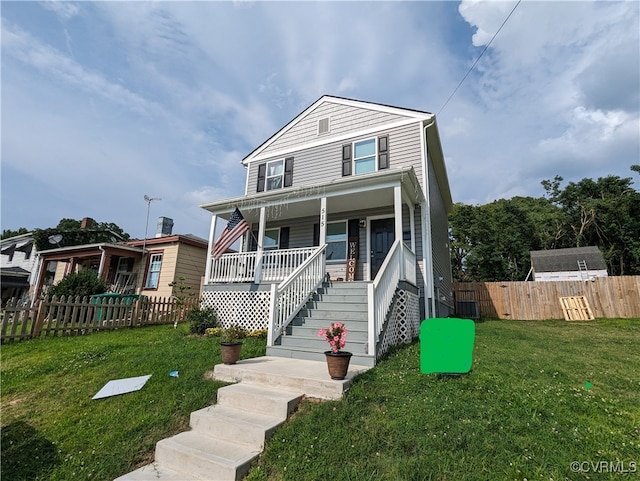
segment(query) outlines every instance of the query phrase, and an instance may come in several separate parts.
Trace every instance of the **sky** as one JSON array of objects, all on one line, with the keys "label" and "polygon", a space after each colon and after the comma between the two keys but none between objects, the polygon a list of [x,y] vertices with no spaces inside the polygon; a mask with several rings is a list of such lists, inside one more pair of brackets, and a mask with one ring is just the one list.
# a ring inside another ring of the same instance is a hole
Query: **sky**
[{"label": "sky", "polygon": [[[174,233],[208,237],[210,215],[198,205],[243,194],[246,174],[240,160],[323,95],[332,95],[436,113],[453,201],[476,205],[514,196],[544,196],[541,181],[559,175],[567,182],[613,175],[633,178],[635,188],[640,190],[640,176],[629,169],[640,162],[640,1],[522,1],[492,42],[492,38],[514,7],[515,1],[407,2],[164,2],[61,2],[1,1],[1,229],[54,227],[60,219],[91,217],[100,222],[115,222],[134,238],[153,237],[159,215],[174,219]],[[486,47],[474,70],[468,71]],[[446,102],[467,73],[467,79]],[[146,203],[144,196],[162,199]]]}]

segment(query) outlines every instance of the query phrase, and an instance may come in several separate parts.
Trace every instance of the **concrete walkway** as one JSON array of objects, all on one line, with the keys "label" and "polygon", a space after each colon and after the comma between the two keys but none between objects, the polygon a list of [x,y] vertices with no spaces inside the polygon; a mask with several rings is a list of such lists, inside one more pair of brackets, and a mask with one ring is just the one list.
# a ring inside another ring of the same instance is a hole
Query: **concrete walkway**
[{"label": "concrete walkway", "polygon": [[330,400],[340,399],[351,384],[356,375],[367,370],[367,366],[350,365],[346,379],[341,381],[331,380],[328,373],[326,362],[265,356],[241,361],[234,365],[219,364],[206,374],[208,378],[235,383],[218,390],[218,400],[215,405],[193,412],[190,419],[191,430],[157,442],[154,462],[116,479],[115,481],[144,481],[148,480],[173,481],[234,481],[242,479],[248,472],[251,464],[262,451],[266,442],[278,426],[282,425],[304,397],[309,397]]}]

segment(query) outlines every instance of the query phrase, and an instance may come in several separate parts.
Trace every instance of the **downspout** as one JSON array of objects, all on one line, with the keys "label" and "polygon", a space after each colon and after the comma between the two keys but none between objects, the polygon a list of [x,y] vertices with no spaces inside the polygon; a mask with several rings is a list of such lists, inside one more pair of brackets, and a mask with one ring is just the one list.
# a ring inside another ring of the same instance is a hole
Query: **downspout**
[{"label": "downspout", "polygon": [[435,316],[436,308],[436,303],[434,287],[432,237],[430,201],[429,176],[429,161],[427,143],[427,129],[436,122],[434,117],[429,124],[423,127],[424,143],[423,141],[424,151],[423,156],[424,160],[423,173],[426,209],[425,216],[426,248],[423,254],[425,265],[425,287],[428,286],[428,292],[425,292],[425,310],[426,308],[426,302],[429,297],[431,298],[431,307],[430,312],[431,316]]}]

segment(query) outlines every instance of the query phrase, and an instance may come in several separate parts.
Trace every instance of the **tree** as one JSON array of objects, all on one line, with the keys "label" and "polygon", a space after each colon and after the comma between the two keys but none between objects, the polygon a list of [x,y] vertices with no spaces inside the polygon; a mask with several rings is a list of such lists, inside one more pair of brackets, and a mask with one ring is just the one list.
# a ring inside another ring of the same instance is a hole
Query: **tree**
[{"label": "tree", "polygon": [[542,182],[552,203],[562,209],[565,216],[564,223],[568,235],[564,247],[574,247],[595,245],[600,248],[608,265],[610,275],[619,275],[640,273],[640,194],[631,187],[632,179],[609,175],[595,180],[585,178],[578,182],[570,182],[562,189],[560,185],[563,179],[558,175],[551,181]]},{"label": "tree", "polygon": [[2,231],[1,238],[2,239],[8,238],[28,233],[31,231],[23,227],[21,227],[16,230],[5,229]]},{"label": "tree", "polygon": [[82,269],[78,271],[70,273],[57,283],[49,288],[48,295],[55,296],[89,296],[97,294],[101,294],[107,291],[107,287],[101,278],[100,279],[95,271],[88,269]]},{"label": "tree", "polygon": [[451,255],[454,279],[461,281],[479,281],[524,280],[529,272],[530,264],[530,251],[556,247],[563,235],[560,210],[544,198],[516,197],[511,199],[503,199],[481,206],[469,206],[462,204],[456,204],[450,217]]},{"label": "tree", "polygon": [[[34,241],[38,250],[44,250],[53,248],[95,243],[108,243],[129,240],[130,236],[114,223],[99,222],[90,227],[85,229],[81,229],[81,221],[67,218],[63,218],[55,228],[39,229],[34,229]],[[48,240],[54,235],[61,235],[62,237],[60,241],[53,244]]]}]

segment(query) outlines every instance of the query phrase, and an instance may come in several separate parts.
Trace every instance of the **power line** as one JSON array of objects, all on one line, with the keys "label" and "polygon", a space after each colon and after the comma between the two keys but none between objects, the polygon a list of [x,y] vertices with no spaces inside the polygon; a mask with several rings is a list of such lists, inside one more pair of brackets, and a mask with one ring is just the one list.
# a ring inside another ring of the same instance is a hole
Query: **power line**
[{"label": "power line", "polygon": [[447,99],[443,105],[437,113],[436,116],[440,114],[458,90],[474,68],[477,64],[493,41],[504,26],[512,15],[522,0],[518,0],[518,1],[509,14],[484,48],[473,64],[466,73],[462,79]]}]

